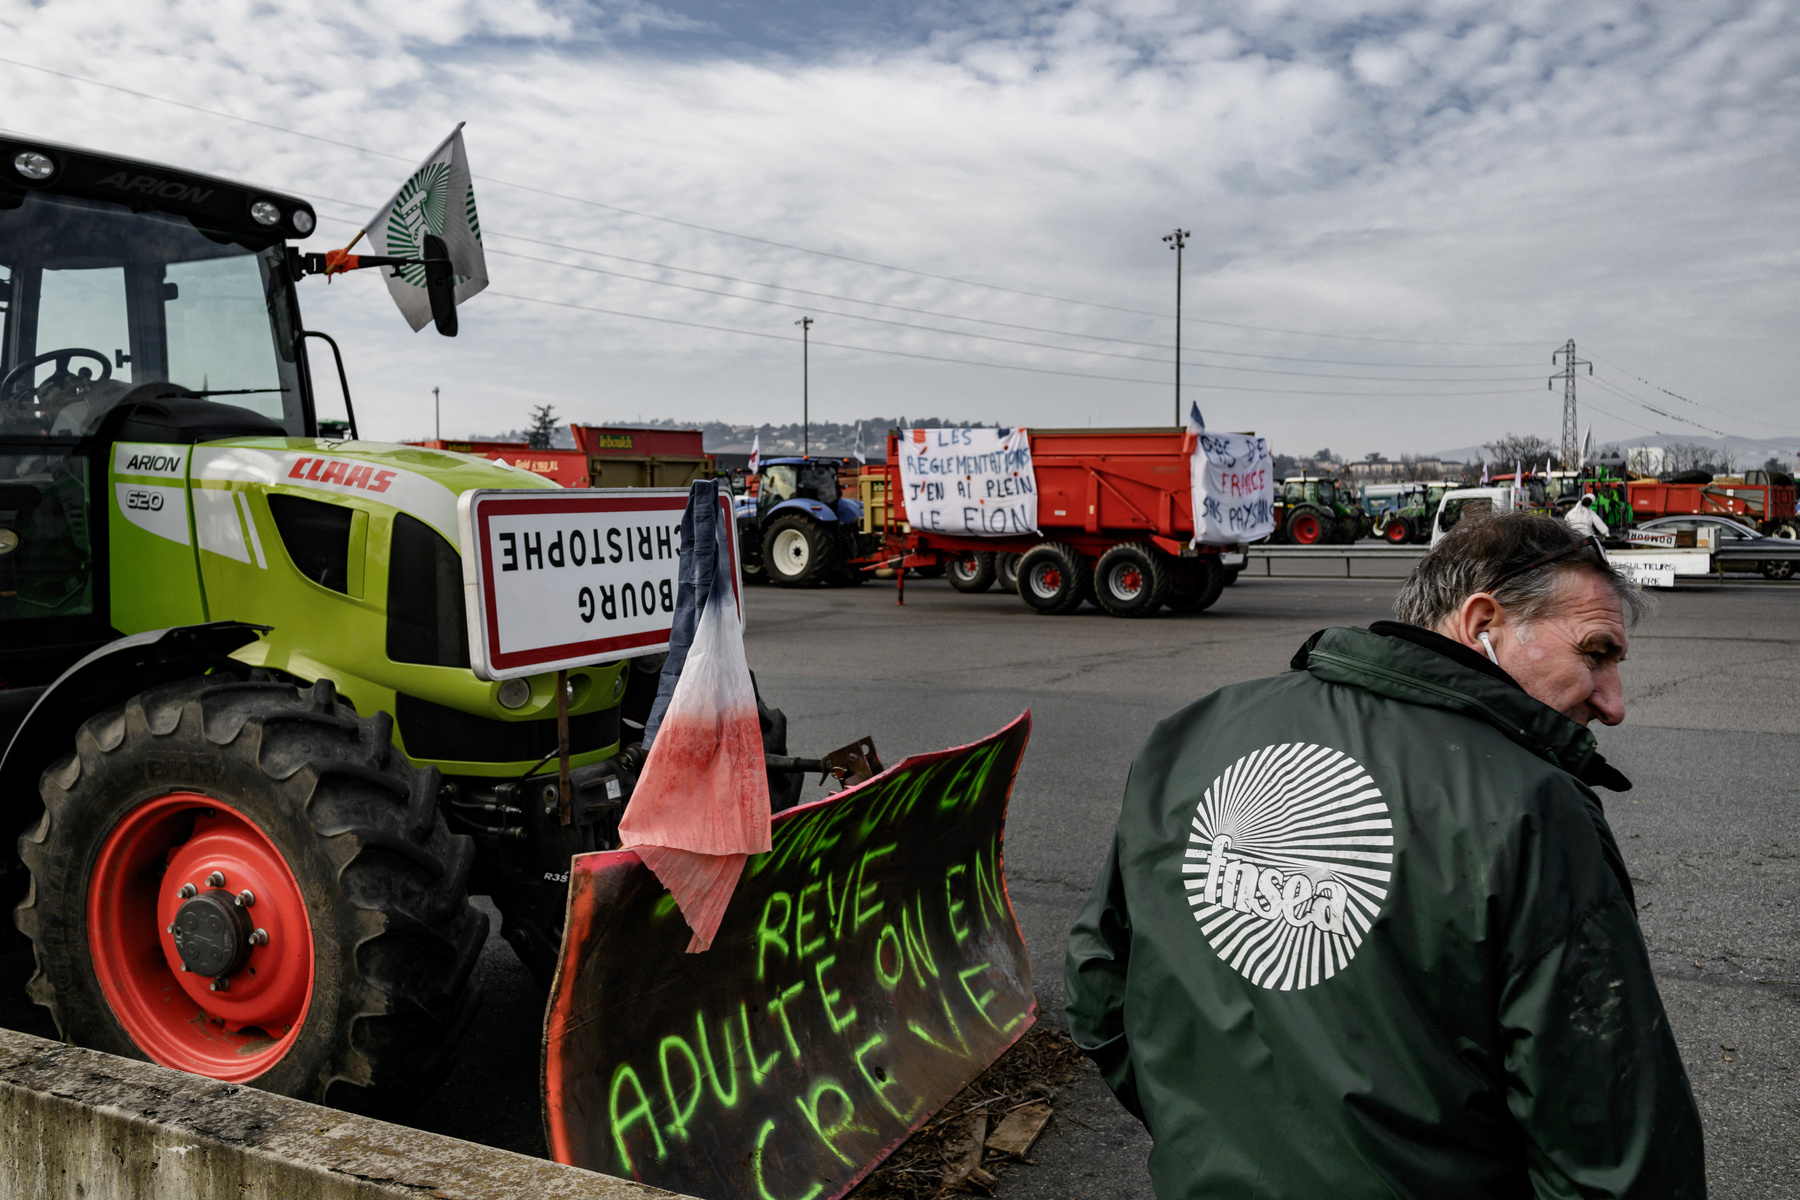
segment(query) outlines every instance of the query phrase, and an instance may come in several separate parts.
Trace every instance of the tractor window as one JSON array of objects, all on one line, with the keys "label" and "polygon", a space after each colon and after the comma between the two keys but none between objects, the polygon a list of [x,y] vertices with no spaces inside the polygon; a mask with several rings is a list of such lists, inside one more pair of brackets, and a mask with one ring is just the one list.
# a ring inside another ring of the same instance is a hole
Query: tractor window
[{"label": "tractor window", "polygon": [[763,469],[759,496],[769,497],[771,503],[792,498],[797,490],[796,470],[792,465],[782,464],[768,466]]},{"label": "tractor window", "polygon": [[167,327],[169,378],[181,381],[199,378],[202,387],[242,393],[230,402],[280,421],[283,414],[281,383],[277,357],[271,351],[270,327],[261,260],[257,256],[244,255],[171,264],[168,269],[164,309]]},{"label": "tractor window", "polygon": [[74,455],[0,454],[0,631],[13,621],[61,617],[84,617],[93,613],[92,546],[87,520],[88,459]]},{"label": "tractor window", "polygon": [[838,475],[835,465],[808,464],[799,469],[798,490],[801,495],[834,506],[838,498]]},{"label": "tractor window", "polygon": [[0,338],[0,438],[78,437],[94,433],[107,412],[142,384],[173,384],[197,395],[273,418],[297,436],[304,428],[304,411],[292,346],[293,320],[279,241],[261,248],[204,232],[183,218],[33,191],[14,208],[0,207],[0,271],[4,271],[5,323]]},{"label": "tractor window", "polygon": [[[37,329],[39,346],[79,346],[115,359],[114,376],[128,382],[131,378],[128,360],[129,333],[123,268],[114,266],[89,269],[47,271],[43,275],[38,298]],[[89,378],[99,378],[102,363],[86,357],[73,360],[69,366],[76,372],[86,371]],[[39,373],[47,375],[51,369],[45,366]]]}]

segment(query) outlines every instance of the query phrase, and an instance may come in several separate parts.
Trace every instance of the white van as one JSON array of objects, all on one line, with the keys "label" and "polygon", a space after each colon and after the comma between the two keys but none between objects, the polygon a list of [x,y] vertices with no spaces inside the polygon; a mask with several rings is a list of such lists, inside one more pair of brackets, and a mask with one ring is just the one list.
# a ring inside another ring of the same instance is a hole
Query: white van
[{"label": "white van", "polygon": [[1509,485],[1501,487],[1483,487],[1454,489],[1446,492],[1441,498],[1432,523],[1431,544],[1434,545],[1468,513],[1508,513],[1515,509],[1515,489]]}]

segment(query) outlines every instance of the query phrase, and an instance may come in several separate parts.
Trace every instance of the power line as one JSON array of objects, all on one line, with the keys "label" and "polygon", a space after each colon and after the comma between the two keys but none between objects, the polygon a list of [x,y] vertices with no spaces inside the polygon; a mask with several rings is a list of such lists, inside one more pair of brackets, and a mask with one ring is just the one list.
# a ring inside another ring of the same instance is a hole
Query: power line
[{"label": "power line", "polygon": [[[557,250],[797,295],[1001,328],[1168,351],[1170,344],[983,318],[766,282],[576,246],[488,228],[483,231],[484,240],[494,237]],[[1331,365],[1429,370],[1494,369],[1522,369],[1535,367],[1538,363],[1415,363],[1368,359],[1343,360],[1294,355],[1266,354],[1200,347],[1193,352],[1214,356]],[[527,256],[490,247],[488,252],[671,287],[685,286],[672,282]],[[374,206],[315,194],[311,198],[358,211],[372,211]],[[357,226],[361,223],[344,218],[325,216],[325,220]],[[760,299],[722,291],[719,295],[754,301]],[[1210,365],[1191,359],[1183,360],[1198,366]],[[1422,378],[1417,382],[1440,382]]]},{"label": "power line", "polygon": [[[488,252],[494,255],[733,300],[808,312],[822,312],[829,315],[910,330],[1076,354],[1102,356],[1146,363],[1160,363],[1167,360],[1109,350],[1063,346],[1050,343],[931,326],[860,314],[818,309],[817,305],[803,305],[670,281],[650,279],[602,268],[564,262],[495,249]],[[1496,383],[1535,381],[1536,376],[1419,379],[1410,377],[1387,377],[1284,370],[1273,368],[1224,365],[1185,360],[1188,365],[1214,370],[1369,382],[1438,383]]]},{"label": "power line", "polygon": [[1650,404],[1611,384],[1602,377],[1595,376],[1589,381],[1602,388],[1611,394],[1635,404],[1655,414],[1705,431],[1723,437],[1736,436],[1664,410]]},{"label": "power line", "polygon": [[[793,294],[1015,330],[1165,350],[1169,344],[984,318],[760,281],[533,238],[514,233],[484,230],[484,236],[496,236],[537,246]],[[1477,369],[1522,369],[1538,365],[1534,363],[1413,363],[1384,360],[1340,360],[1308,356],[1267,354],[1199,347],[1192,351],[1216,356],[1335,365],[1397,368],[1425,370]]]},{"label": "power line", "polygon": [[[1161,317],[1166,314],[931,272],[751,235],[540,188],[499,177],[473,175],[476,180],[581,205],[781,249],[971,287],[1140,316]],[[413,163],[414,159],[233,114],[1,56],[0,63],[94,86],[196,112],[395,161]],[[1262,333],[1389,344],[1493,347],[1539,345],[1538,341],[1458,341],[1396,338],[1304,331],[1185,316],[1188,322]]]},{"label": "power line", "polygon": [[[944,363],[1058,376],[1105,382],[1118,382],[1141,385],[1166,386],[1163,381],[1130,377],[1122,377],[1017,364],[968,359],[844,343],[820,342],[821,346],[857,352]],[[715,324],[497,291],[489,288],[484,295],[581,311],[767,339],[788,341],[799,340],[790,336]],[[1366,398],[1383,400],[1461,396],[1520,395],[1525,389],[1439,392],[1348,392],[1341,390],[1320,390],[1248,387],[1219,384],[1184,383],[1184,387],[1207,390],[1292,395],[1317,395],[1345,399]]]},{"label": "power line", "polygon": [[1792,427],[1764,419],[1748,416],[1699,402],[1663,387],[1638,375],[1628,368],[1623,367],[1590,350],[1597,360],[1641,383],[1657,391],[1707,412],[1737,420],[1743,420],[1790,432]]},{"label": "power line", "polygon": [[[631,281],[797,311],[812,312],[917,331],[1076,354],[1102,356],[1137,362],[1162,363],[1164,359],[1097,349],[1082,348],[925,325],[860,314],[818,309],[817,305],[804,305],[659,279],[491,248],[486,252],[493,255]],[[1185,364],[1203,369],[1365,382],[1394,382],[1418,384],[1527,382],[1537,376],[1446,378],[1385,377],[1236,366],[1184,359]],[[864,303],[853,298],[839,297],[851,303]],[[1129,342],[1154,348],[1156,343]],[[342,218],[325,218],[342,223]],[[961,319],[947,313],[948,319]]]}]

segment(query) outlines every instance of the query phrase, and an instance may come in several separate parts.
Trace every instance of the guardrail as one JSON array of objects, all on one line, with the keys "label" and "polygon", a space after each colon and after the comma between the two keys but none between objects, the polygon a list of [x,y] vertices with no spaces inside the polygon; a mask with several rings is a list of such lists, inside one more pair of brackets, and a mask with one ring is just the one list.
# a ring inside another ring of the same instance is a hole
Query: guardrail
[{"label": "guardrail", "polygon": [[[1392,545],[1377,543],[1342,545],[1253,545],[1247,548],[1246,570],[1252,560],[1263,560],[1264,576],[1273,577],[1273,562],[1277,559],[1324,563],[1343,560],[1345,578],[1353,578],[1352,563],[1358,561],[1384,561],[1396,564],[1405,564],[1406,569],[1426,552],[1427,547],[1420,545]],[[1311,577],[1320,572],[1283,572],[1288,577]],[[1379,577],[1397,578],[1390,574]]]}]

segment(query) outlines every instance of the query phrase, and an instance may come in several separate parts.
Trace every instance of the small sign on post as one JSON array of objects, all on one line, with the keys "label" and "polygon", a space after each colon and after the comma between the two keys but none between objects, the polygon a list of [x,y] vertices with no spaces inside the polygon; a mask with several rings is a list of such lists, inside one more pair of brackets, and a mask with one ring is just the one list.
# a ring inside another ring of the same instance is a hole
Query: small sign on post
[{"label": "small sign on post", "polygon": [[[688,501],[688,489],[477,489],[459,498],[459,521],[472,671],[482,680],[499,680],[557,671],[661,651],[668,647],[676,606],[682,517]],[[731,532],[734,563],[738,558],[729,495],[721,493],[722,520]]]}]

